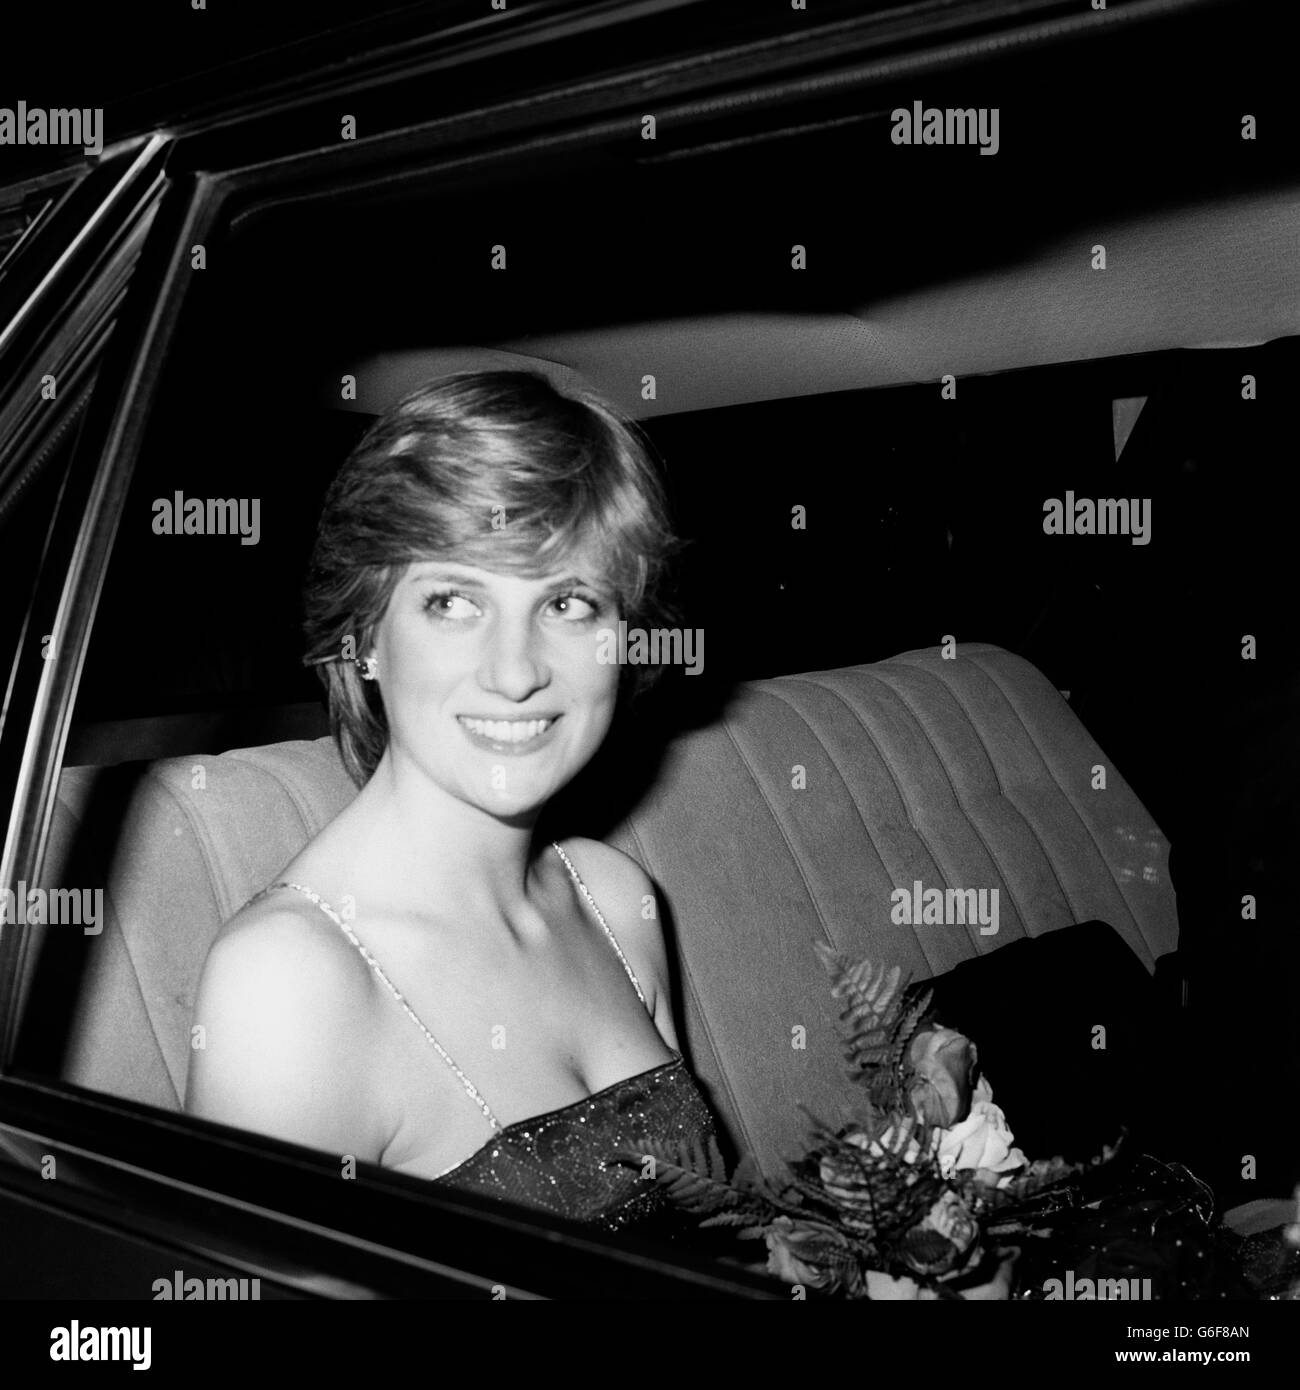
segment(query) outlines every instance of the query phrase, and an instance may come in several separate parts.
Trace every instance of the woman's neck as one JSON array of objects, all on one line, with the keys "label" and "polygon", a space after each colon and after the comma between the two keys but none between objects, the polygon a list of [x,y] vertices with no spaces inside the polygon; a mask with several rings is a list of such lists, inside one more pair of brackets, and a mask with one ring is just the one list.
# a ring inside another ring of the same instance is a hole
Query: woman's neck
[{"label": "woman's neck", "polygon": [[417,912],[435,903],[450,904],[466,919],[482,923],[497,920],[517,934],[537,929],[530,888],[537,814],[514,818],[499,817],[459,799],[422,777],[399,777],[385,757],[370,780],[336,822],[347,866],[363,880],[358,891],[382,884],[383,897],[396,908]]}]

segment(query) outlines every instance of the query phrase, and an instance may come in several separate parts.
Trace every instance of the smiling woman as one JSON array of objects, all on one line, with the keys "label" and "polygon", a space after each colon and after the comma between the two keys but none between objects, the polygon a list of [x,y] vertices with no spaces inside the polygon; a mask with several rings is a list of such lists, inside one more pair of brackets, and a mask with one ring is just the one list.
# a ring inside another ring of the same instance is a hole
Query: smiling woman
[{"label": "smiling woman", "polygon": [[662,1207],[661,1189],[612,1157],[644,1143],[711,1139],[713,1119],[676,1046],[663,943],[646,874],[621,852],[589,839],[547,844],[535,831],[542,808],[591,760],[608,732],[627,681],[653,679],[653,667],[622,667],[597,659],[601,624],[659,617],[658,582],[673,543],[654,463],[635,427],[597,399],[564,397],[534,373],[459,373],[413,393],[375,424],[347,461],[327,495],[306,589],[307,660],[324,672],[334,736],[359,795],[221,930],[206,960],[194,1011],[206,1045],[193,1053],[185,1107],[192,1113],[616,1229],[643,1221]]},{"label": "smiling woman", "polygon": [[[458,372],[407,396],[367,432],[327,493],[305,593],[307,661],[324,667],[333,728],[347,768],[359,786],[373,772],[388,738],[384,704],[347,663],[369,648],[400,583],[423,585],[420,600],[452,623],[465,620],[472,597],[454,586],[482,589],[484,572],[549,581],[583,601],[579,609],[637,621],[659,615],[659,582],[674,545],[650,448],[634,424],[593,396],[580,401],[560,394],[540,374],[513,372]],[[586,585],[572,562],[581,556],[587,567]],[[655,674],[632,671],[632,683]],[[444,567],[440,588],[433,565]],[[417,575],[408,567],[419,564],[428,571]],[[467,579],[466,566],[480,573]]]}]

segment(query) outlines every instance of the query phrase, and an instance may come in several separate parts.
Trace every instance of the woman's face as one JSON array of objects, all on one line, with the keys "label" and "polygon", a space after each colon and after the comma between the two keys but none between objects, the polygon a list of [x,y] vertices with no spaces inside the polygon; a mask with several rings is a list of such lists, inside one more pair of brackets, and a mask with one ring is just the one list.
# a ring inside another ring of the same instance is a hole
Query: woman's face
[{"label": "woman's face", "polygon": [[376,632],[373,648],[389,729],[388,755],[403,776],[412,765],[452,797],[497,815],[515,816],[536,811],[577,774],[596,752],[610,727],[618,694],[619,666],[597,661],[598,630],[618,624],[618,609],[592,567],[580,559],[544,578],[524,578],[447,560],[409,563]]}]

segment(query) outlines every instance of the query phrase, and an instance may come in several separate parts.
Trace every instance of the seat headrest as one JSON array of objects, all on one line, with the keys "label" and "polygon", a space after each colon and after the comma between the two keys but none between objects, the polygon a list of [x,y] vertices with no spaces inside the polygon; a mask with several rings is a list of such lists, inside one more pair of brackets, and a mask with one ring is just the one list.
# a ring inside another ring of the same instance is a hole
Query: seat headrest
[{"label": "seat headrest", "polygon": [[[47,1033],[65,1025],[68,1048],[62,1074],[87,1086],[178,1108],[184,1091],[193,998],[204,958],[218,928],[276,875],[357,793],[330,738],[103,768],[68,768],[61,776],[43,880],[52,885],[103,886],[105,923],[97,938],[44,933],[42,973],[66,978],[49,958],[82,955],[79,1006],[37,993],[32,1002]],[[129,1007],[106,1007],[110,999]]]}]

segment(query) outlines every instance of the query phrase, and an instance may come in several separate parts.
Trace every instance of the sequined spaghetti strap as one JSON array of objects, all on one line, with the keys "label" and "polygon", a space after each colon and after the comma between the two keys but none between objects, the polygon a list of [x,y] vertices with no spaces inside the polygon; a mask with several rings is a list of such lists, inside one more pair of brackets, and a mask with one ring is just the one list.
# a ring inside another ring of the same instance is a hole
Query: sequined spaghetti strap
[{"label": "sequined spaghetti strap", "polygon": [[478,1106],[496,1133],[503,1128],[484,1099],[473,1084],[416,1014],[385,973],[379,963],[336,911],[320,896],[306,886],[290,881],[280,881],[269,886],[251,900],[253,902],[280,887],[291,888],[308,898],[341,929],[376,975],[420,1030],[430,1044],[458,1078],[469,1096]]},{"label": "sequined spaghetti strap", "polygon": [[[308,898],[341,930],[456,1076],[492,1126],[492,1137],[467,1158],[431,1176],[433,1182],[614,1231],[633,1225],[666,1219],[669,1203],[660,1185],[644,1182],[639,1169],[626,1164],[619,1155],[652,1151],[649,1146],[716,1145],[717,1133],[710,1107],[676,1048],[672,1058],[569,1104],[502,1126],[471,1082],[417,1016],[349,925],[324,899],[302,884],[283,880],[267,887],[252,902],[280,887],[290,888]],[[642,989],[612,930],[562,847],[552,844],[619,959],[641,1003],[650,1012]]]},{"label": "sequined spaghetti strap", "polygon": [[591,894],[568,856],[558,842],[552,842],[553,847],[563,862],[584,899],[591,909],[623,966],[641,1003],[649,1011],[649,1007],[636,976],[621,949],[617,940]]}]

